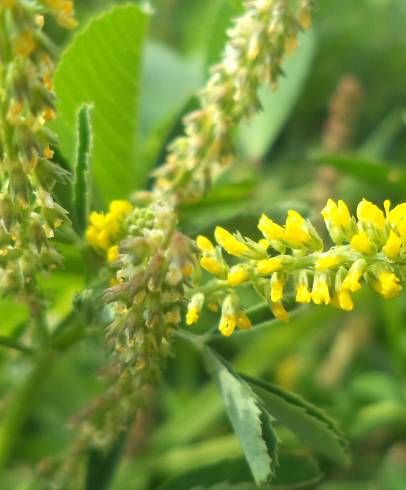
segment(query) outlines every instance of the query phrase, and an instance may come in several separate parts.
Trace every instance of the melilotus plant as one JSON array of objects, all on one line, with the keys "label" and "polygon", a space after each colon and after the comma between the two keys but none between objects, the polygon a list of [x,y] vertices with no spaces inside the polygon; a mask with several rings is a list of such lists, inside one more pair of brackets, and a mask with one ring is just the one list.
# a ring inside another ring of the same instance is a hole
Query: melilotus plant
[{"label": "melilotus plant", "polygon": [[[74,37],[62,55],[49,37],[59,32],[56,23],[65,28],[76,28],[73,3],[65,0],[0,0],[0,285],[3,296],[12,296],[19,308],[28,308],[29,320],[0,338],[0,344],[30,358],[16,387],[0,406],[0,467],[6,468],[30,419],[30,413],[49,375],[62,361],[64,352],[77,350],[87,340],[86,349],[101,349],[88,340],[103,333],[106,356],[100,364],[104,387],[74,419],[75,429],[61,452],[34,470],[29,488],[70,490],[115,488],[113,475],[127,448],[152,444],[148,419],[153,411],[167,363],[177,355],[177,344],[183,341],[198,353],[219,390],[227,415],[241,446],[225,455],[234,458],[199,474],[145,484],[128,482],[125,488],[202,489],[294,488],[316,484],[323,476],[311,452],[337,466],[350,464],[349,445],[338,425],[318,407],[282,387],[239,372],[222,355],[221,338],[262,331],[301,317],[308,303],[349,311],[354,309],[353,295],[365,285],[387,300],[399,294],[406,279],[406,203],[393,205],[386,199],[382,208],[364,199],[360,201],[354,217],[345,201],[329,199],[321,211],[329,236],[298,211],[289,208],[284,225],[264,214],[258,218],[258,232],[252,239],[235,229],[215,226],[214,235],[190,233],[181,220],[186,208],[194,209],[239,158],[237,130],[261,110],[260,89],[266,83],[277,93],[286,57],[307,37],[315,4],[310,0],[246,0],[236,5],[220,60],[210,68],[207,82],[187,108],[181,133],[169,142],[163,164],[156,167],[145,190],[140,190],[138,167],[158,159],[161,152],[153,150],[153,140],[164,134],[165,143],[180,132],[162,124],[148,143],[143,142],[136,124],[136,80],[144,32],[150,7],[123,4],[98,17]],[[80,290],[70,294],[69,307],[55,317],[51,298],[47,294],[47,282],[71,272],[80,276]],[[305,452],[286,451],[284,439],[290,440],[286,427],[307,447]],[[160,459],[159,451],[145,460],[145,468],[154,468],[151,459]],[[71,255],[79,255],[79,272]],[[54,83],[54,59],[59,60]],[[137,473],[142,482],[142,465]],[[199,421],[199,409],[192,416]]]}]

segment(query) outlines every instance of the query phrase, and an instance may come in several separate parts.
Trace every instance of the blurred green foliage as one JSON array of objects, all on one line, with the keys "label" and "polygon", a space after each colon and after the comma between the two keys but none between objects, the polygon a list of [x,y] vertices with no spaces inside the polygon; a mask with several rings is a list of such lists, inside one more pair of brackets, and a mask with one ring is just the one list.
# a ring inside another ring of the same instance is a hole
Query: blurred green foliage
[{"label": "blurred green foliage", "polygon": [[[270,93],[269,87],[262,90],[266,112],[255,119],[250,128],[239,131],[240,160],[219,181],[201,203],[182,212],[181,226],[191,233],[210,232],[214,225],[224,223],[245,233],[255,232],[253,216],[268,210],[278,219],[291,207],[317,215],[317,192],[321,189],[354,204],[363,197],[378,201],[385,199],[404,200],[406,185],[404,165],[406,146],[405,139],[406,68],[404,23],[406,4],[403,0],[320,0],[312,32],[286,67],[287,76],[280,91]],[[333,416],[350,439],[353,463],[345,470],[322,458],[319,469],[289,464],[309,476],[305,487],[321,490],[403,490],[406,486],[406,362],[405,295],[386,303],[370,293],[357,297],[359,306],[351,314],[310,307],[294,317],[288,326],[272,325],[257,328],[242,336],[215,340],[214,345],[240,373],[258,376],[295,391]],[[126,116],[133,139],[133,160],[123,160],[121,181],[103,152],[95,159],[96,177],[93,205],[100,206],[122,187],[124,199],[129,191],[145,186],[148,171],[162,159],[166,143],[181,131],[180,116],[195,105],[192,95],[204,82],[209,64],[218,59],[225,39],[223,30],[240,10],[239,0],[155,0],[143,54],[122,62],[128,77],[136,76],[138,62],[142,76],[132,88],[132,111],[118,97],[122,86],[117,73],[110,82],[118,86],[113,114],[104,114],[116,120]],[[145,448],[134,450],[130,433],[128,449],[110,487],[114,490],[127,490],[208,488],[227,490],[232,484],[215,485],[216,478],[206,486],[198,484],[202,474],[224,476],[241,456],[241,448],[231,430],[218,395],[205,370],[199,355],[182,338],[176,341],[176,356],[171,360],[145,426]],[[28,417],[7,468],[0,474],[0,490],[24,490],[42,488],[33,483],[33,468],[45,469],[50,455],[62,456],[72,437],[67,421],[104,388],[97,374],[104,360],[102,326],[94,334],[60,356],[42,389],[33,396]],[[323,145],[323,134],[329,115],[329,102],[342,77],[352,75],[363,91],[358,117],[351,124],[352,140],[344,154],[331,154]],[[74,245],[65,244],[66,270],[43,281],[52,301],[49,322],[56,326],[69,311],[73,293],[82,289],[85,264]],[[1,347],[0,354],[0,415],[4,411],[13,388],[21,385],[32,367],[30,358]],[[9,298],[0,304],[0,334],[23,341],[27,314]],[[79,17],[83,23],[113,3],[106,0],[76,0]],[[142,33],[133,31],[128,39],[116,36],[113,43],[104,47],[103,58],[110,49],[112,57],[131,55],[120,43],[135,43]],[[281,429],[282,449],[302,453],[308,451],[285,429]],[[319,173],[321,164],[338,169],[333,182],[324,182]],[[54,25],[49,27],[61,47],[68,41]],[[71,81],[64,77],[61,87],[72,96]],[[266,310],[257,312],[257,324],[268,319]],[[252,484],[239,483],[231,488],[246,490],[254,488]],[[290,480],[271,488],[296,488]],[[215,316],[207,315],[203,323],[210,326]],[[121,149],[128,144],[127,136],[122,133]],[[254,300],[247,294],[247,306]]]}]

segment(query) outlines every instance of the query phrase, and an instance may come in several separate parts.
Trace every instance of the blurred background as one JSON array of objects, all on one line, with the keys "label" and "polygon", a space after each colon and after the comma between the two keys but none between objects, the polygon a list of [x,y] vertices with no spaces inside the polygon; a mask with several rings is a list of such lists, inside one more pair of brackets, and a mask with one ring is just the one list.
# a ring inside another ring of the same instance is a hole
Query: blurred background
[{"label": "blurred background", "polygon": [[[325,0],[318,2],[312,31],[301,38],[299,49],[285,61],[285,76],[276,92],[265,86],[260,93],[264,112],[235,132],[239,157],[235,166],[225,173],[202,202],[182,211],[181,227],[193,236],[198,233],[211,234],[216,224],[255,238],[258,215],[264,212],[281,221],[290,207],[301,211],[322,227],[320,211],[328,197],[344,199],[354,212],[356,203],[364,197],[380,204],[387,197],[395,203],[405,200],[406,43],[406,2],[399,0]],[[261,377],[294,391],[323,408],[336,419],[350,440],[354,464],[345,471],[321,460],[325,479],[308,487],[320,490],[405,490],[406,484],[406,362],[405,293],[389,302],[368,291],[355,296],[357,306],[351,314],[329,308],[308,307],[289,324],[217,341],[216,346],[240,372]],[[151,411],[134,429],[125,457],[110,488],[114,490],[144,490],[157,488],[165,481],[179,473],[204,471],[206,465],[242,454],[222,409],[221,401],[197,354],[179,339]],[[181,115],[197,106],[193,94],[204,85],[210,65],[219,60],[230,20],[241,12],[240,0],[155,0],[147,44],[144,54],[139,124],[145,143],[143,155],[149,166],[161,163],[167,142],[182,131]],[[71,417],[103,389],[98,372],[105,356],[102,331],[65,353],[36,399],[7,471],[1,476],[0,490],[29,489],[34,468],[45,468],[51,455],[63,455],[73,436],[68,423]],[[73,293],[82,287],[82,259],[68,247],[66,270],[44,281],[44,288],[53,300],[51,316],[55,322],[69,310]],[[1,349],[0,354],[0,414],[7,401],[7,393],[22,382],[30,368],[28,359]],[[1,334],[17,336],[27,313],[8,299],[0,302]],[[75,0],[81,24],[113,3],[105,0]],[[278,433],[287,449],[301,446],[286,430]],[[61,47],[68,41],[56,26],[49,24],[50,33]],[[206,315],[199,328],[203,330],[214,324],[215,316]],[[247,307],[255,300],[248,292],[245,299]],[[267,312],[258,314],[257,322],[267,318]]]}]

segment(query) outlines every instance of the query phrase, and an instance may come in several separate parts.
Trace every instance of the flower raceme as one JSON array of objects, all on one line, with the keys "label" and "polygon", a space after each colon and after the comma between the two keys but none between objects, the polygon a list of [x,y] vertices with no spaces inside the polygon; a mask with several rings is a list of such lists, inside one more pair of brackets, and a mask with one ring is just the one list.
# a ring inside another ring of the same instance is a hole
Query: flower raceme
[{"label": "flower raceme", "polygon": [[[258,227],[264,238],[257,242],[217,226],[215,233],[216,247],[207,237],[199,236],[196,241],[200,254],[200,266],[218,279],[211,283],[205,298],[198,292],[198,308],[195,294],[189,306],[187,324],[196,323],[205,302],[221,306],[222,313],[219,328],[224,335],[231,335],[236,327],[248,328],[251,324],[240,303],[236,286],[251,285],[260,296],[268,303],[274,315],[282,321],[288,321],[288,314],[283,303],[288,294],[293,294],[297,303],[329,304],[347,311],[352,310],[354,306],[352,294],[366,284],[386,298],[394,298],[402,289],[401,283],[406,279],[406,203],[399,204],[392,209],[389,201],[385,201],[383,210],[365,199],[360,202],[356,211],[356,217],[352,216],[346,204],[340,199],[337,203],[330,198],[321,212],[334,245],[326,251],[323,241],[311,223],[294,210],[289,211],[285,224],[281,226],[264,214],[259,220]],[[237,258],[239,262],[231,267],[223,257],[223,251]]]}]

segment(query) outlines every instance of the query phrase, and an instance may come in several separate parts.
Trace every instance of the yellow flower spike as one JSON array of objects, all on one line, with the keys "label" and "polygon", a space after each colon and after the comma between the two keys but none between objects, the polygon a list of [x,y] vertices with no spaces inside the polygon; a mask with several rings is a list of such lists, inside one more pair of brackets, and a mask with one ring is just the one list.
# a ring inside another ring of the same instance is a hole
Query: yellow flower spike
[{"label": "yellow flower spike", "polygon": [[215,232],[215,238],[217,242],[225,251],[231,255],[238,257],[248,252],[249,252],[249,248],[242,242],[235,237],[228,231],[221,227],[216,227]]},{"label": "yellow flower spike", "polygon": [[225,272],[225,268],[223,264],[216,259],[217,258],[204,256],[200,258],[200,263],[201,267],[210,273],[216,276],[220,277],[224,276]]},{"label": "yellow flower spike", "polygon": [[337,301],[340,308],[346,311],[350,311],[354,308],[354,304],[351,295],[349,291],[345,289],[343,289],[337,293]]},{"label": "yellow flower spike", "polygon": [[308,285],[304,283],[296,285],[296,299],[295,297],[296,302],[304,304],[307,304],[311,302],[311,293],[308,288]]},{"label": "yellow flower spike", "polygon": [[210,240],[204,236],[200,235],[196,238],[196,244],[200,251],[205,252],[214,252],[214,246]]},{"label": "yellow flower spike", "polygon": [[400,292],[402,288],[399,278],[392,272],[388,271],[383,271],[378,275],[378,279],[376,284],[374,284],[375,289],[385,298],[388,299],[396,297]]},{"label": "yellow flower spike", "polygon": [[332,255],[324,255],[317,259],[315,265],[315,269],[318,271],[324,271],[335,268],[340,264],[340,258],[336,256]]},{"label": "yellow flower spike", "polygon": [[275,273],[272,275],[271,282],[271,299],[272,303],[278,303],[282,301],[285,284],[285,278],[280,275],[281,274]]},{"label": "yellow flower spike", "polygon": [[394,260],[399,256],[402,243],[401,238],[391,230],[390,229],[390,234],[388,239],[385,245],[382,249],[384,253],[389,259]]},{"label": "yellow flower spike", "polygon": [[190,326],[196,323],[199,319],[202,308],[204,304],[204,295],[201,293],[196,293],[192,298],[188,306],[186,317],[186,325]]},{"label": "yellow flower spike", "polygon": [[116,261],[119,257],[119,247],[116,245],[114,245],[109,248],[107,252],[107,258],[108,262],[112,263]]},{"label": "yellow flower spike", "polygon": [[370,240],[368,236],[364,231],[360,231],[360,232],[354,235],[351,240],[350,244],[352,249],[357,252],[364,254],[371,254],[375,252],[375,249]]},{"label": "yellow flower spike", "polygon": [[284,261],[282,257],[273,257],[273,258],[258,260],[256,267],[256,271],[258,274],[266,276],[279,271],[283,269],[284,265]]},{"label": "yellow flower spike", "polygon": [[323,304],[327,305],[331,302],[331,298],[326,274],[321,274],[317,275],[316,274],[313,284],[311,295],[313,302],[317,305]]},{"label": "yellow flower spike", "polygon": [[363,259],[359,259],[353,263],[349,270],[347,275],[343,281],[342,288],[351,291],[349,292],[354,292],[360,289],[361,285],[359,281],[365,272],[367,267],[367,262]]},{"label": "yellow flower spike", "polygon": [[275,223],[269,218],[264,214],[263,214],[260,219],[258,224],[258,228],[266,239],[271,241],[278,240],[283,240],[285,235],[285,231],[282,226]]},{"label": "yellow flower spike", "polygon": [[357,216],[359,221],[363,221],[371,224],[380,231],[383,231],[385,226],[386,220],[383,211],[374,204],[364,199],[358,204],[357,210]]},{"label": "yellow flower spike", "polygon": [[223,336],[231,336],[235,329],[237,325],[237,318],[235,314],[227,314],[222,316],[220,322],[219,326],[219,330]]},{"label": "yellow flower spike", "polygon": [[284,307],[282,303],[272,303],[271,306],[271,310],[274,316],[279,320],[285,323],[289,323],[289,317],[288,313]]},{"label": "yellow flower spike", "polygon": [[247,269],[239,265],[236,265],[230,269],[227,279],[229,285],[232,286],[237,286],[241,284],[249,279],[249,273]]},{"label": "yellow flower spike", "polygon": [[252,323],[248,316],[244,313],[242,312],[238,315],[237,320],[237,326],[238,328],[246,330],[251,328],[252,327]]}]

